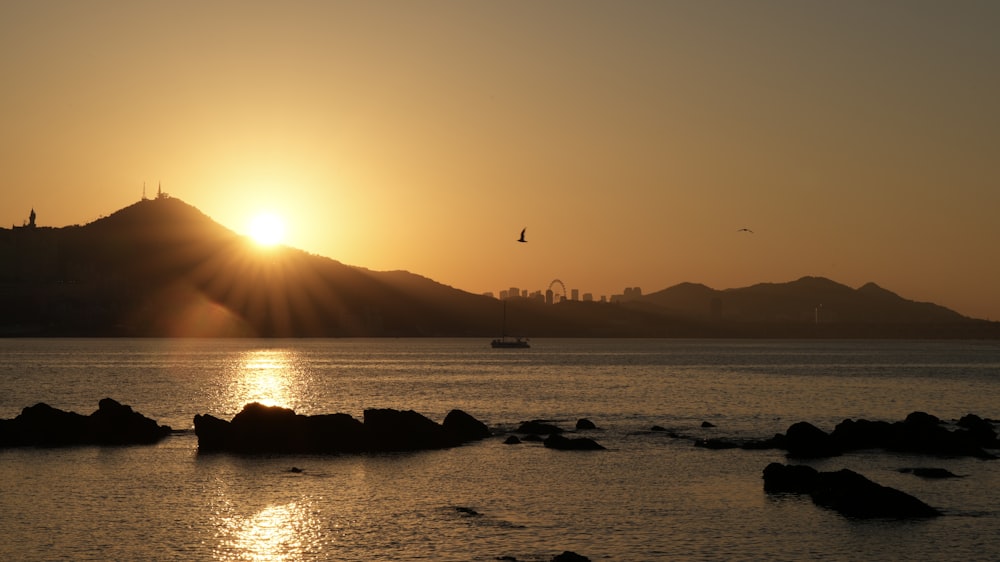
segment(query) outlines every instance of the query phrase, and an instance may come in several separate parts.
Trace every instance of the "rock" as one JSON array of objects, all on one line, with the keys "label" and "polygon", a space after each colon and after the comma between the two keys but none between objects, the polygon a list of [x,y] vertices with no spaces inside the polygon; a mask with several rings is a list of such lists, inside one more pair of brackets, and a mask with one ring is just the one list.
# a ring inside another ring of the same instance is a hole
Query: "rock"
[{"label": "rock", "polygon": [[465,516],[474,517],[478,517],[483,515],[471,507],[456,506],[455,509],[458,513]]},{"label": "rock", "polygon": [[23,409],[21,414],[14,418],[14,434],[19,445],[50,447],[77,445],[87,443],[87,424],[86,417],[75,412],[64,411],[50,406],[44,403],[40,403]]},{"label": "rock", "polygon": [[939,511],[916,498],[896,489],[880,485],[855,472],[845,469],[834,472],[819,472],[808,466],[786,466],[779,463],[772,463],[765,468],[763,474],[765,492],[787,492],[808,494],[815,504],[832,509],[845,516],[857,518],[924,518],[942,515]]},{"label": "rock", "polygon": [[391,409],[365,409],[364,414],[364,428],[369,450],[378,451],[405,451],[439,449],[459,444],[447,436],[442,426],[420,414],[412,410],[403,411]]},{"label": "rock", "polygon": [[491,436],[492,434],[487,425],[462,410],[454,409],[447,414],[442,424],[445,430],[451,437],[459,443],[487,438]]},{"label": "rock", "polygon": [[171,430],[168,426],[161,426],[155,421],[136,412],[129,406],[121,404],[110,398],[105,398],[99,401],[99,409],[90,415],[88,431],[91,437],[90,442],[105,445],[150,444],[157,442],[169,434]]},{"label": "rock", "polygon": [[560,554],[553,557],[551,562],[590,562],[590,559],[586,557],[571,551],[565,551]]},{"label": "rock", "polygon": [[786,465],[779,463],[771,463],[763,470],[764,488],[767,492],[811,493],[818,486],[819,472],[812,467],[801,465]]},{"label": "rock", "polygon": [[940,512],[914,497],[896,489],[880,485],[851,470],[843,469],[836,472],[820,473],[819,486],[810,494],[814,503],[834,510],[849,517],[862,518],[922,518],[940,516]]},{"label": "rock", "polygon": [[523,434],[531,434],[546,435],[562,433],[563,429],[542,420],[531,420],[533,421],[523,422],[515,432]]},{"label": "rock", "polygon": [[199,451],[221,451],[231,447],[231,437],[230,422],[215,417],[211,415],[206,414],[204,415],[195,415],[193,420],[196,435],[198,439],[198,445]]},{"label": "rock", "polygon": [[822,430],[807,422],[798,422],[789,427],[785,435],[785,445],[789,456],[804,458],[814,458],[836,456],[842,453],[832,438]]},{"label": "rock", "polygon": [[225,451],[243,453],[344,453],[427,450],[454,446],[490,435],[487,427],[470,415],[455,409],[446,417],[447,425],[439,424],[412,410],[374,409],[365,410],[363,422],[343,413],[306,416],[297,414],[290,409],[251,402],[229,422],[207,415],[195,415],[194,423],[200,451]]},{"label": "rock", "polygon": [[994,449],[1000,449],[1000,440],[995,429],[990,422],[974,414],[967,414],[958,421],[957,425],[967,431],[974,442],[980,447]]},{"label": "rock", "polygon": [[[310,450],[309,444],[311,440],[307,430],[305,416],[299,416],[291,409],[275,406],[268,406],[256,402],[245,405],[242,411],[234,416],[228,427],[228,442],[224,449],[246,453],[281,453],[306,452]],[[199,425],[196,419],[195,428],[200,438]]]},{"label": "rock", "polygon": [[98,402],[98,410],[88,416],[55,408],[43,402],[24,408],[18,416],[11,420],[0,420],[0,447],[60,447],[78,445],[141,445],[155,443],[170,434],[170,428],[140,414],[110,398],[105,398]]},{"label": "rock", "polygon": [[575,428],[578,430],[593,430],[598,428],[591,420],[584,418],[580,418],[576,423]]},{"label": "rock", "polygon": [[921,477],[931,479],[958,478],[959,476],[943,468],[901,468],[898,472],[910,474]]},{"label": "rock", "polygon": [[882,421],[856,420],[846,419],[837,425],[830,436],[841,450],[858,450],[876,448],[882,448],[888,443],[892,442],[894,430],[889,422]]},{"label": "rock", "polygon": [[517,436],[513,435],[510,435],[504,442],[504,444],[511,445],[520,444],[523,442]]},{"label": "rock", "polygon": [[356,453],[364,451],[368,447],[364,427],[360,421],[345,413],[336,413],[305,416],[305,424],[310,437],[308,450],[316,452],[331,452]]},{"label": "rock", "polygon": [[914,411],[907,415],[904,422],[915,426],[922,426],[929,427],[938,426],[941,424],[941,420],[935,416],[921,411]]},{"label": "rock", "polygon": [[700,424],[702,428],[715,428],[716,426],[717,425],[710,423],[712,422],[704,421]]},{"label": "rock", "polygon": [[912,412],[901,422],[889,423],[884,421],[846,420],[837,425],[830,437],[842,451],[876,448],[899,452],[949,456],[969,456],[985,459],[997,458],[983,449],[995,441],[995,433],[989,423],[981,424],[966,415],[965,421],[969,428],[952,431],[943,426],[937,417],[923,412]]},{"label": "rock", "polygon": [[590,438],[568,438],[559,434],[554,434],[543,440],[543,445],[547,448],[559,450],[605,450],[605,448]]},{"label": "rock", "polygon": [[655,425],[650,428],[650,431],[655,432],[663,432],[668,431],[664,427],[657,425]]},{"label": "rock", "polygon": [[0,447],[38,446],[47,447],[85,445],[127,445],[156,443],[170,434],[171,428],[133,411],[131,407],[109,398],[100,400],[98,410],[87,416],[54,408],[44,403],[24,408],[19,416],[11,420],[0,420]]}]

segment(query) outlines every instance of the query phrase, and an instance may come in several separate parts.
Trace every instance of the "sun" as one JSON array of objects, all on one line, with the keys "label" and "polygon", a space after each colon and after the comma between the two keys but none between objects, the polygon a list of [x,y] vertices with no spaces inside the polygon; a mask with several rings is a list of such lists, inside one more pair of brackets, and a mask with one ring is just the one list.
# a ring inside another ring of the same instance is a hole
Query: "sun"
[{"label": "sun", "polygon": [[281,217],[272,213],[264,212],[252,217],[248,223],[247,230],[249,235],[258,245],[265,246],[273,246],[283,242],[285,235],[285,223]]}]

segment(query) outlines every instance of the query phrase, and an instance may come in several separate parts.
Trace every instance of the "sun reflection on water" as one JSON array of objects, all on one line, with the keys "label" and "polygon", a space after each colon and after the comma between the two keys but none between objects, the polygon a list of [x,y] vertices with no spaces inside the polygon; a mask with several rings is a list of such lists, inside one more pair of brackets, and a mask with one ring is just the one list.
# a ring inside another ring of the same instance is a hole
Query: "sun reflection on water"
[{"label": "sun reflection on water", "polygon": [[288,560],[300,560],[304,555],[313,554],[317,551],[322,531],[320,523],[312,515],[307,505],[296,501],[281,505],[271,505],[249,516],[234,515],[224,520],[219,530],[223,537],[215,556],[217,560],[230,560],[267,561],[278,562]]},{"label": "sun reflection on water", "polygon": [[257,402],[269,406],[277,406],[293,408],[297,402],[293,386],[295,372],[294,353],[279,349],[263,349],[248,351],[241,355],[229,394],[237,410],[248,403]]},{"label": "sun reflection on water", "polygon": [[251,402],[259,402],[267,406],[277,406],[294,409],[302,405],[303,377],[297,355],[294,351],[283,349],[254,349],[240,353],[239,357],[228,366],[229,385],[219,389],[217,402],[231,415],[238,412]]}]

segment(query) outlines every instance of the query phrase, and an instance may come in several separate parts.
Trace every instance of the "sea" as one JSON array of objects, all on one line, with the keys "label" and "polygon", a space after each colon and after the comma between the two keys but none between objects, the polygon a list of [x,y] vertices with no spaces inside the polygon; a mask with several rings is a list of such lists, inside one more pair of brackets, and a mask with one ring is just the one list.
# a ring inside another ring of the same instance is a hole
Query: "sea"
[{"label": "sea", "polygon": [[[24,407],[40,403],[88,415],[108,396],[176,431],[157,445],[113,447],[21,448],[0,450],[0,560],[441,561],[547,561],[567,550],[594,560],[1000,560],[1000,460],[934,457],[869,450],[821,460],[791,461],[779,450],[709,449],[694,446],[694,438],[763,439],[805,420],[829,432],[843,419],[898,420],[922,410],[950,423],[969,413],[1000,420],[1000,341],[585,339],[535,339],[530,349],[492,349],[487,339],[0,339],[0,418],[15,418]],[[207,413],[227,420],[253,401],[290,408],[301,414],[346,413],[361,419],[366,408],[412,409],[440,423],[451,409],[462,409],[490,426],[494,437],[450,449],[394,454],[244,455],[199,452],[192,417]],[[853,469],[878,483],[910,493],[945,513],[940,518],[912,520],[852,520],[796,494],[765,494],[761,473],[770,462],[808,464],[820,470]],[[522,421],[544,419],[571,431],[582,417],[599,428],[580,433],[607,447],[605,451],[556,451],[533,442],[503,443]],[[919,467],[945,468],[961,477],[932,480],[899,471]]]}]

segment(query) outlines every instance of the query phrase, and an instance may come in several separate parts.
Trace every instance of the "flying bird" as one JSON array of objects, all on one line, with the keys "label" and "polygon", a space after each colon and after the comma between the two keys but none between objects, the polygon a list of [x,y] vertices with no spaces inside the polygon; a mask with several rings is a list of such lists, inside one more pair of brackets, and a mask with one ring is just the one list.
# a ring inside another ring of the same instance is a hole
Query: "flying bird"
[{"label": "flying bird", "polygon": [[751,229],[747,228],[741,228],[736,231],[738,232],[746,232],[752,234],[754,233]]},{"label": "flying bird", "polygon": [[519,237],[518,242],[525,243],[527,242],[525,238],[525,234],[526,228],[523,228],[520,234],[520,239]]}]

